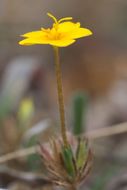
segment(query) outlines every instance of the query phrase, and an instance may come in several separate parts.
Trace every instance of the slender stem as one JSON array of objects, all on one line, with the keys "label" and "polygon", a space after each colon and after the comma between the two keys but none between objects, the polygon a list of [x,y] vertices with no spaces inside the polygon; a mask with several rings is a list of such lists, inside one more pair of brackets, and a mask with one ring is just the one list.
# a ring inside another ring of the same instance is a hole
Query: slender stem
[{"label": "slender stem", "polygon": [[64,144],[66,147],[68,144],[66,132],[65,119],[64,103],[63,93],[62,86],[62,77],[60,65],[59,52],[59,51],[58,47],[54,47],[55,57],[55,68],[56,72],[57,86],[58,99],[59,107],[60,118],[61,126],[61,132]]}]

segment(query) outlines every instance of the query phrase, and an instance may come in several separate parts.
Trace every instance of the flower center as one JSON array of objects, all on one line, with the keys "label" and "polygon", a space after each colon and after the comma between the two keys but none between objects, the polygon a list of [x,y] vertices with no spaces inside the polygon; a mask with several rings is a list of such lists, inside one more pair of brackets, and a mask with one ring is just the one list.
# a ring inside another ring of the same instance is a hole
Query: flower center
[{"label": "flower center", "polygon": [[62,33],[58,32],[57,28],[58,30],[58,25],[56,24],[54,24],[52,29],[43,29],[43,30],[45,33],[45,37],[49,40],[61,40],[64,36]]}]

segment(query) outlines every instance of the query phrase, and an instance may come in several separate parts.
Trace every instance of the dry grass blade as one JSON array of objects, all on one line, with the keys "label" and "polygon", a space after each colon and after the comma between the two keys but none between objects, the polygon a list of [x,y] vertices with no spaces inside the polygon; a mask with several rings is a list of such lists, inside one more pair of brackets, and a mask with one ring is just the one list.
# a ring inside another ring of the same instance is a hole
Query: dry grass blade
[{"label": "dry grass blade", "polygon": [[10,168],[6,166],[2,166],[0,169],[0,176],[2,176],[2,180],[4,181],[4,177],[6,181],[7,177],[10,181],[17,181],[17,180],[21,182],[23,182],[30,185],[31,186],[40,186],[49,184],[53,184],[52,183],[48,178],[46,178],[42,175],[36,174],[29,172],[25,172],[13,169],[14,168]]},{"label": "dry grass blade", "polygon": [[93,130],[87,132],[86,135],[89,139],[95,139],[104,137],[109,136],[116,135],[127,132],[127,122],[119,124],[112,126],[110,126],[106,127]]},{"label": "dry grass blade", "polygon": [[9,153],[0,157],[0,163],[3,163],[8,161],[14,159],[26,156],[32,154],[36,153],[37,151],[38,146],[34,146],[29,148],[19,150],[14,152]]}]

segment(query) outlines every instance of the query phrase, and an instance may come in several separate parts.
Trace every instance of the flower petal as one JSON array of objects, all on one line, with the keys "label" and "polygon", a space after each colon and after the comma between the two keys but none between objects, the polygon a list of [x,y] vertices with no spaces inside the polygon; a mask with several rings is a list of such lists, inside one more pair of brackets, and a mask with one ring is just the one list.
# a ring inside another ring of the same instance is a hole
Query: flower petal
[{"label": "flower petal", "polygon": [[26,39],[25,39],[19,42],[20,45],[27,45],[25,46],[29,45],[44,44],[48,44],[59,47],[64,47],[68,46],[76,41],[72,39],[64,39],[60,40],[62,39],[58,40],[50,40],[46,39],[46,40],[38,38],[28,38]]},{"label": "flower petal", "polygon": [[60,23],[58,27],[58,32],[62,33],[69,32],[73,31],[79,28],[80,27],[80,23],[78,22],[79,23],[67,22],[62,22],[64,23]]},{"label": "flower petal", "polygon": [[41,37],[45,35],[45,33],[41,30],[37,31],[35,31],[26,33],[20,36],[25,37]]},{"label": "flower petal", "polygon": [[54,46],[61,47],[65,47],[70,45],[76,41],[71,39],[67,39],[65,40],[58,40],[50,41],[49,44]]},{"label": "flower petal", "polygon": [[37,31],[29,32],[21,36],[26,37],[26,39],[20,41],[19,44],[22,45],[27,45],[42,44],[47,44],[47,39],[48,41],[47,34],[46,32],[41,30],[42,31]]},{"label": "flower petal", "polygon": [[79,38],[87,36],[92,35],[92,33],[89,29],[85,28],[80,28],[80,23],[65,22],[60,24],[59,23],[58,32],[62,33],[66,33],[66,36],[68,36],[68,38],[73,39]]},{"label": "flower petal", "polygon": [[75,30],[69,33],[71,34],[68,34],[68,38],[70,35],[70,38],[75,39],[87,36],[92,35],[92,31],[88,29],[84,28],[79,28]]},{"label": "flower petal", "polygon": [[22,40],[18,43],[21,45],[27,45],[25,46],[29,45],[42,44],[49,44],[49,41],[47,40],[42,39],[38,38],[28,38],[23,40]]}]

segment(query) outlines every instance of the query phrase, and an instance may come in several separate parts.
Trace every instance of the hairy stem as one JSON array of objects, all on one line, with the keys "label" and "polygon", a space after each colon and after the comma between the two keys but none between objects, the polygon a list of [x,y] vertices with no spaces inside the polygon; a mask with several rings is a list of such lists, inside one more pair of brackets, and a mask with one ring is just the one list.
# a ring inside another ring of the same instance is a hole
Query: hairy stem
[{"label": "hairy stem", "polygon": [[58,99],[59,107],[60,118],[61,126],[61,132],[63,141],[65,146],[69,145],[68,144],[66,132],[65,119],[64,103],[63,93],[62,84],[62,77],[60,65],[59,52],[59,51],[58,47],[54,47],[55,57],[55,68],[56,72],[57,86]]}]

